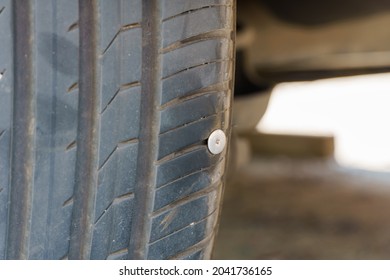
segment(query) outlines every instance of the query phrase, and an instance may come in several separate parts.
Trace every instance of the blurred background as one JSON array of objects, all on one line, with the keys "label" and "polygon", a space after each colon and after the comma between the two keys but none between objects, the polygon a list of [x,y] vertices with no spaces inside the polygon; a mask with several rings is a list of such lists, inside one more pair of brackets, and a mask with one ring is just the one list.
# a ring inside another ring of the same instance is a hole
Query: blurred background
[{"label": "blurred background", "polygon": [[390,132],[389,126],[390,118],[390,36],[386,35],[390,20],[390,2],[382,0],[351,0],[337,1],[237,0],[237,58],[233,129],[230,151],[230,163],[219,231],[216,241],[214,259],[390,259]]}]

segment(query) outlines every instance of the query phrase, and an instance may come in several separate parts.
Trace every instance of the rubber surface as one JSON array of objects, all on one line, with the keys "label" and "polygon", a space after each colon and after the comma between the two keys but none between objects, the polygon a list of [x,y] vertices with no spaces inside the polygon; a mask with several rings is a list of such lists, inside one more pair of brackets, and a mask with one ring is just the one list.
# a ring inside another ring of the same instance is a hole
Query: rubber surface
[{"label": "rubber surface", "polygon": [[201,259],[210,257],[216,227],[225,167],[226,152],[213,156],[207,149],[207,139],[213,130],[222,128],[229,136],[233,61],[233,29],[234,9],[232,0],[203,0],[199,1],[173,0],[114,0],[46,1],[0,0],[0,70],[2,74],[0,82],[0,259]]}]

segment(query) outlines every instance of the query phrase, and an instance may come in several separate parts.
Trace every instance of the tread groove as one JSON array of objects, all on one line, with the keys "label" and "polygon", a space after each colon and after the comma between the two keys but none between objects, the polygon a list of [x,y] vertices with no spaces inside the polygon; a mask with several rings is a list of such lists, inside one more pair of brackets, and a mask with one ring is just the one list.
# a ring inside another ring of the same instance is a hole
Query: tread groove
[{"label": "tread groove", "polygon": [[32,4],[30,1],[16,0],[13,3],[13,19],[14,36],[13,40],[14,48],[14,82],[13,111],[13,125],[11,149],[11,182],[9,216],[9,225],[7,235],[7,259],[27,259],[29,255],[29,239],[31,227],[32,203],[32,195],[34,184],[34,165],[35,115],[35,98],[33,82],[33,50],[34,30],[32,14]]},{"label": "tread groove", "polygon": [[114,154],[117,149],[118,149],[118,146],[115,146],[114,148],[107,157],[102,163],[98,170],[99,171],[103,170],[102,169],[109,161]]},{"label": "tread groove", "polygon": [[120,148],[130,145],[137,143],[139,143],[139,139],[137,138],[130,138],[132,139],[125,140],[118,143],[117,147]]},{"label": "tread groove", "polygon": [[207,247],[214,236],[214,231],[212,231],[211,234],[210,234],[202,240],[196,244],[179,253],[174,255],[169,258],[169,260],[175,260],[182,259],[186,256],[190,255]]},{"label": "tread groove", "polygon": [[120,28],[117,33],[114,36],[105,49],[102,51],[101,56],[104,56],[106,53],[110,48],[113,44],[121,32]]},{"label": "tread groove", "polygon": [[217,113],[205,116],[197,120],[190,122],[182,124],[176,127],[170,129],[161,133],[160,132],[160,136],[170,133],[171,133],[175,131],[184,127],[197,123],[205,120],[219,115],[227,112],[229,110],[227,109],[223,110],[225,111],[221,111]]},{"label": "tread groove", "polygon": [[78,82],[73,83],[67,90],[67,93],[69,93],[73,91],[78,89],[79,85],[78,86]]},{"label": "tread groove", "polygon": [[6,130],[4,130],[0,132],[0,140],[2,138]]},{"label": "tread groove", "polygon": [[230,59],[221,59],[215,60],[208,62],[206,62],[199,64],[188,67],[177,71],[162,78],[162,80],[165,80],[173,77],[181,73],[189,70],[192,69],[206,65],[216,63],[228,62],[231,61],[232,58],[228,58]]},{"label": "tread groove", "polygon": [[195,174],[209,170],[216,167],[217,166],[224,160],[223,156],[218,162],[214,164],[209,166],[210,167],[203,168],[190,173],[171,181],[164,184],[156,188],[156,190],[157,190],[161,189],[165,187],[182,179],[186,178]]},{"label": "tread groove", "polygon": [[76,148],[77,144],[76,140],[73,141],[69,144],[67,146],[65,150],[68,151],[72,150],[72,149]]},{"label": "tread groove", "polygon": [[174,159],[183,155],[200,149],[205,145],[204,140],[203,141],[199,141],[199,142],[185,147],[179,150],[165,156],[157,161],[157,165],[161,165]]},{"label": "tread groove", "polygon": [[99,168],[98,171],[101,171],[104,166],[108,163],[111,158],[115,153],[118,149],[132,144],[139,143],[139,139],[137,138],[132,138],[118,143],[103,162]]},{"label": "tread groove", "polygon": [[68,199],[63,203],[62,207],[66,207],[72,204],[73,204],[74,200],[74,197],[73,196]]},{"label": "tread groove", "polygon": [[99,136],[98,138],[100,116],[98,110],[100,104],[99,95],[99,80],[97,72],[98,58],[97,47],[98,43],[98,28],[97,24],[98,12],[97,1],[91,0],[79,0],[79,39],[80,43],[79,54],[79,109],[77,135],[77,140],[78,146],[76,156],[76,175],[74,195],[74,205],[73,209],[69,253],[69,259],[89,259],[91,252],[93,229],[93,215],[95,206],[95,202],[98,177],[98,162]]},{"label": "tread groove", "polygon": [[161,50],[161,53],[164,54],[173,51],[191,44],[207,40],[214,39],[218,39],[225,38],[229,37],[232,31],[231,32],[231,29],[224,28],[226,29],[222,29],[212,30],[212,31],[200,34],[187,38],[181,40],[173,43],[166,47]]},{"label": "tread groove", "polygon": [[191,202],[199,198],[204,196],[217,189],[221,183],[220,182],[216,182],[210,186],[197,192],[191,194],[185,197],[175,201],[157,210],[152,213],[152,218],[154,218],[165,212],[175,209],[175,208],[180,206]]},{"label": "tread groove", "polygon": [[126,31],[132,29],[137,28],[141,28],[141,23],[132,23],[130,24],[124,25],[120,28],[120,32]]},{"label": "tread groove", "polygon": [[118,204],[130,198],[134,197],[134,193],[133,192],[129,192],[129,193],[124,194],[117,197],[113,200],[113,205]]},{"label": "tread groove", "polygon": [[122,255],[128,253],[128,248],[124,248],[113,252],[108,255],[107,259],[111,259],[112,257]]},{"label": "tread groove", "polygon": [[105,107],[102,109],[100,114],[104,114],[104,113],[110,106],[115,99],[119,94],[121,91],[120,87],[114,94]]},{"label": "tread groove", "polygon": [[104,216],[111,207],[120,203],[130,198],[134,197],[134,193],[130,192],[117,197],[113,199],[109,205],[103,210],[101,214],[96,220],[94,224],[96,225]]},{"label": "tread groove", "polygon": [[223,82],[206,87],[193,91],[189,93],[185,96],[182,96],[171,100],[160,106],[160,109],[163,110],[169,107],[174,106],[181,103],[201,96],[215,92],[221,92],[229,90],[229,81],[223,81]]},{"label": "tread groove", "polygon": [[110,48],[116,40],[121,33],[133,29],[142,27],[140,23],[131,23],[133,24],[128,24],[120,27],[120,28],[118,31],[114,36],[107,46],[102,52],[101,55],[104,56],[105,54]]},{"label": "tread groove", "polygon": [[119,94],[125,90],[142,85],[139,83],[141,82],[132,82],[130,83],[124,84],[119,87],[119,88],[114,94],[109,101],[106,106],[102,109],[101,114],[103,114],[108,108],[116,98]]},{"label": "tread groove", "polygon": [[161,94],[162,90],[161,77],[162,60],[159,54],[159,50],[162,43],[161,36],[161,29],[160,0],[142,1],[142,12],[143,16],[142,29],[142,39],[144,43],[142,54],[142,74],[141,81],[142,89],[140,113],[141,123],[149,123],[149,127],[145,126],[141,126],[140,130],[139,145],[139,150],[137,162],[137,181],[135,187],[135,207],[138,211],[133,220],[129,244],[128,259],[146,259],[148,255],[148,244],[150,239],[151,219],[143,217],[149,217],[153,210],[154,202],[154,193],[157,176],[157,171],[155,166],[158,156],[158,134],[160,126],[160,113],[158,109],[161,102]]},{"label": "tread groove", "polygon": [[141,86],[141,83],[137,81],[138,82],[133,82],[121,85],[120,88],[120,90],[124,90],[134,87]]},{"label": "tread groove", "polygon": [[68,31],[69,32],[70,32],[79,28],[79,23],[77,22],[79,21],[75,22],[69,26]]},{"label": "tread groove", "polygon": [[203,6],[198,8],[185,11],[180,13],[163,19],[163,22],[165,22],[181,16],[188,14],[193,13],[197,11],[211,8],[216,7],[231,7],[231,5],[217,4],[218,5],[213,4],[215,5],[209,5]]}]

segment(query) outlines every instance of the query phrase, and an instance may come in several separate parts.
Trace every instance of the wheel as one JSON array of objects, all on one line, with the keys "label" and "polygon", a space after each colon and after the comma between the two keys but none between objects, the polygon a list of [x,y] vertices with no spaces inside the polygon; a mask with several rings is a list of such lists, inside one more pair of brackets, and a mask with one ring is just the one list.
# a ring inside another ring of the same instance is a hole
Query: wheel
[{"label": "wheel", "polygon": [[219,212],[227,150],[214,154],[208,150],[208,137],[215,130],[220,129],[229,137],[232,88],[234,25],[234,0],[88,0],[46,1],[0,0],[0,72],[0,259],[199,259],[210,258]]}]

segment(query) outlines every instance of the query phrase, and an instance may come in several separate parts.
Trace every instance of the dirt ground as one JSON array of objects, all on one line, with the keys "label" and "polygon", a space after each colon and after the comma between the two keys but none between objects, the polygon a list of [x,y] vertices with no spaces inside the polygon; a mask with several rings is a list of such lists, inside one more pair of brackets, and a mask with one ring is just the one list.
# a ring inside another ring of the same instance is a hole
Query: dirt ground
[{"label": "dirt ground", "polygon": [[341,167],[332,160],[293,160],[285,158],[263,160],[255,159],[248,165],[238,171],[228,183],[225,192],[220,228],[216,239],[214,259],[390,259],[390,174],[355,170]]}]

